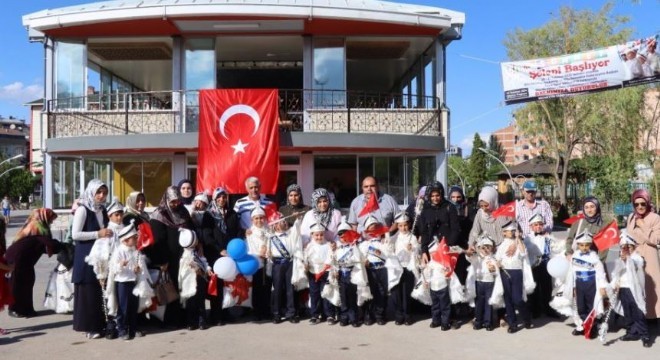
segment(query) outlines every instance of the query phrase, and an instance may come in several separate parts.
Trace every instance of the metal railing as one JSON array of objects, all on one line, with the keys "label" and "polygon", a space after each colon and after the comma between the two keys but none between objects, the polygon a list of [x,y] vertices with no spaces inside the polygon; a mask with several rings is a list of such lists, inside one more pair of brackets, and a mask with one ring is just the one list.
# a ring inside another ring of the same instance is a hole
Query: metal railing
[{"label": "metal railing", "polygon": [[[440,103],[438,98],[399,94],[374,93],[354,91],[325,90],[281,89],[279,93],[279,124],[282,131],[326,132],[341,133],[385,133],[441,136]],[[107,95],[91,94],[87,96],[52,100],[47,102],[48,128],[49,138],[81,136],[159,133],[198,132],[199,114],[198,90],[188,91],[176,91],[121,93]]]}]

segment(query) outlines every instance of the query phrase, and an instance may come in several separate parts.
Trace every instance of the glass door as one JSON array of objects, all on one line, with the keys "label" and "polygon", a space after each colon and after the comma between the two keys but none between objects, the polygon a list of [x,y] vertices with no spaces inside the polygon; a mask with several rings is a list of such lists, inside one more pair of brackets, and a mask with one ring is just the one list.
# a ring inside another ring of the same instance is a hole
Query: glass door
[{"label": "glass door", "polygon": [[277,191],[273,198],[278,205],[278,207],[286,204],[287,197],[286,190],[287,187],[292,184],[300,184],[299,173],[299,165],[281,165],[280,167]]}]

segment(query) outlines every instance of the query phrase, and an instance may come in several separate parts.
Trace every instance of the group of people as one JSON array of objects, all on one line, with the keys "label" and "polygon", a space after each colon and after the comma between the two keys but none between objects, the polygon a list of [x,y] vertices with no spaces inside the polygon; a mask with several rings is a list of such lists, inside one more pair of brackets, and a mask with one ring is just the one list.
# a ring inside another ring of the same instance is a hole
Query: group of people
[{"label": "group of people", "polygon": [[[106,207],[108,187],[99,180],[92,180],[74,209],[70,233],[74,251],[70,274],[73,285],[73,328],[91,339],[103,337],[131,339],[143,334],[138,327],[138,313],[164,306],[163,325],[193,330],[226,323],[229,317],[225,286],[238,286],[238,281],[215,278],[213,263],[228,255],[228,243],[237,237],[246,243],[247,253],[259,259],[256,272],[247,277],[254,319],[297,323],[306,311],[302,293],[308,293],[310,322],[358,326],[387,323],[387,307],[391,304],[396,325],[412,325],[412,300],[431,306],[431,328],[451,329],[465,302],[473,308],[473,329],[490,331],[502,324],[510,334],[534,326],[532,317],[570,315],[576,319],[575,335],[584,335],[584,323],[592,309],[604,311],[602,299],[616,293],[620,301],[611,305],[631,323],[623,340],[640,340],[650,347],[646,319],[655,319],[660,311],[658,299],[660,272],[658,253],[660,217],[653,212],[648,194],[640,189],[633,194],[634,212],[627,221],[627,231],[621,241],[621,256],[612,270],[602,264],[608,252],[593,253],[593,236],[603,227],[598,200],[592,197],[585,198],[582,217],[572,226],[565,244],[552,237],[552,212],[547,202],[536,198],[536,184],[531,181],[523,185],[525,199],[515,202],[513,216],[501,216],[497,190],[485,186],[478,195],[478,211],[469,210],[462,189],[453,186],[446,195],[443,185],[437,182],[421,188],[417,199],[403,212],[394,198],[379,191],[377,179],[370,176],[362,180],[362,193],[352,201],[347,218],[334,208],[328,190],[320,188],[313,191],[310,206],[304,205],[301,187],[295,184],[287,187],[287,203],[275,211],[272,202],[260,192],[260,181],[253,177],[245,180],[246,195],[229,208],[229,194],[221,187],[210,193],[194,194],[192,182],[185,180],[167,189],[154,213],[145,213],[145,194],[131,192],[124,205],[116,200]],[[51,237],[49,227],[56,215],[48,208],[35,211],[0,262],[0,271],[12,272],[13,291],[4,291],[0,282],[0,305],[14,295],[9,314],[16,316],[33,316],[31,292],[34,281],[34,266],[40,255],[57,253],[62,246]],[[554,257],[568,258],[570,265],[567,275],[552,279],[548,267]],[[176,289],[177,297],[164,303],[153,287],[164,278]],[[0,244],[0,256],[5,252],[5,243]],[[210,301],[210,312],[205,307],[206,298]]]}]

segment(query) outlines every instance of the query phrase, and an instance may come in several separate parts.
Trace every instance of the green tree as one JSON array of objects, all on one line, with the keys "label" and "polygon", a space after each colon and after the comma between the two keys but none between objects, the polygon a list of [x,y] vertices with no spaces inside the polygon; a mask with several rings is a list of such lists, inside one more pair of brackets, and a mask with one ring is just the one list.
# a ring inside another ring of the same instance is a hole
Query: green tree
[{"label": "green tree", "polygon": [[475,197],[484,185],[487,179],[487,155],[478,149],[485,148],[486,145],[481,138],[478,133],[475,133],[473,141],[473,149],[468,161],[466,181],[471,185],[468,196]]},{"label": "green tree", "polygon": [[448,162],[449,166],[448,173],[448,186],[459,185],[463,187],[464,192],[467,192],[469,187],[469,183],[467,183],[468,165],[468,161],[458,156],[450,156]]},{"label": "green tree", "polygon": [[[566,206],[568,172],[571,160],[575,159],[578,148],[587,153],[593,148],[603,148],[599,144],[607,145],[612,152],[624,151],[611,145],[612,141],[601,142],[612,137],[619,143],[630,139],[629,135],[639,130],[641,99],[639,89],[630,88],[603,93],[553,99],[528,103],[516,111],[516,119],[523,132],[529,135],[544,135],[547,141],[544,153],[555,159],[554,178],[559,190],[561,206]],[[630,37],[631,31],[623,27],[629,19],[623,17],[615,17],[611,16],[612,4],[608,3],[595,13],[589,10],[578,11],[568,7],[561,7],[559,14],[541,27],[527,31],[517,29],[509,34],[504,42],[510,60],[521,60],[556,56],[609,46],[625,42]],[[620,97],[628,99],[629,103],[609,102]],[[626,127],[625,131],[618,131],[621,127]],[[637,141],[630,141],[634,145]]]},{"label": "green tree", "polygon": [[[19,200],[22,196],[24,200],[33,192],[36,182],[34,177],[31,172],[25,169],[24,167],[18,168],[22,163],[15,161],[9,161],[11,162],[6,162],[0,166],[0,187],[0,197],[7,195],[13,200]],[[4,161],[6,158],[0,156],[0,162]]]},{"label": "green tree", "polygon": [[[506,155],[505,151],[503,147],[495,135],[491,135],[489,139],[488,146],[489,152],[499,159],[501,162],[505,162]],[[497,174],[505,169],[504,168],[501,163],[492,158],[493,157],[488,156],[487,159],[488,164],[487,179],[493,181],[497,180]]]}]

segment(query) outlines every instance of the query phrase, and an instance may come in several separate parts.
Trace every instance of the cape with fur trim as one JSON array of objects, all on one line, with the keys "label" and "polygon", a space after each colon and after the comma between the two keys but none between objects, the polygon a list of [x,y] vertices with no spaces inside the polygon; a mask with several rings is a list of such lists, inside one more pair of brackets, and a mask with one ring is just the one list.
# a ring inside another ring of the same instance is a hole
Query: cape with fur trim
[{"label": "cape with fur trim", "polygon": [[[637,252],[633,252],[625,262],[619,258],[615,263],[615,268],[612,274],[612,280],[610,283],[610,289],[613,290],[619,287],[621,278],[626,275],[628,284],[637,306],[645,315],[647,311],[646,306],[645,285],[644,260]],[[620,301],[615,304],[613,310],[620,315],[625,316],[621,302]],[[614,296],[610,295],[611,299]]]},{"label": "cape with fur trim", "polygon": [[[151,283],[144,256],[139,251],[135,250],[137,257],[135,260],[138,264],[140,270],[136,275],[135,286],[132,293],[139,298],[138,313],[142,312],[152,305],[152,299],[155,295]],[[110,266],[108,276],[106,282],[106,295],[108,315],[116,316],[118,308],[118,302],[116,288],[114,285],[116,274],[120,271],[119,251],[114,251],[110,261]]]}]

